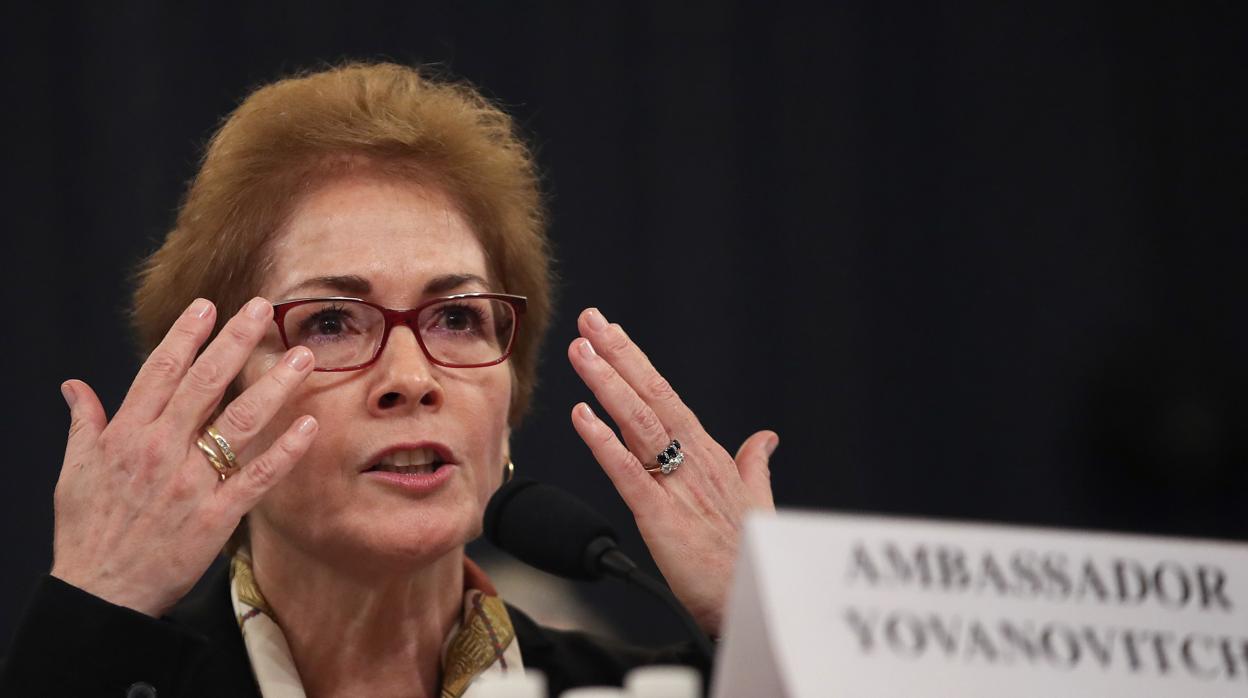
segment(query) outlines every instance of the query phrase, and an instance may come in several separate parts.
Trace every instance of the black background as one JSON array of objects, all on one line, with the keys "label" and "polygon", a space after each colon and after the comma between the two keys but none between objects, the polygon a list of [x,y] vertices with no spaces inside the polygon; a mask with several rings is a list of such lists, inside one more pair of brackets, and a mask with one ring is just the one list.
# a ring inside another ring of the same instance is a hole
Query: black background
[{"label": "black background", "polygon": [[[249,89],[293,70],[354,58],[439,63],[508,107],[537,148],[551,202],[561,298],[533,412],[514,444],[521,473],[558,482],[596,503],[625,530],[628,552],[645,555],[622,503],[569,426],[568,410],[587,395],[563,357],[579,308],[595,304],[640,342],[717,439],[731,450],[757,428],[774,428],[783,439],[772,466],[779,505],[1247,539],[1246,334],[1243,3],[1131,3],[831,3],[821,11],[782,3],[592,3],[559,5],[483,2],[437,7],[406,3],[80,3],[6,9],[1,37],[5,59],[4,299],[3,546],[0,635],[6,638],[33,580],[50,565],[51,501],[68,419],[57,386],[70,376],[86,379],[114,409],[138,366],[124,317],[133,265],[162,238],[208,134]],[[637,640],[673,636],[676,626],[648,602],[609,585],[587,591]]]}]

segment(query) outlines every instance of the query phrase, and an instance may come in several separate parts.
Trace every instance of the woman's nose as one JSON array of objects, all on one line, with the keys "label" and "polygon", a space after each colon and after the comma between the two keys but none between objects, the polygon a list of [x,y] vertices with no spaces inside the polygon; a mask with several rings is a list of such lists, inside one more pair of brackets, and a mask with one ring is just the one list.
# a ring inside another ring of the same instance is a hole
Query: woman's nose
[{"label": "woman's nose", "polygon": [[434,374],[434,367],[420,346],[412,329],[404,325],[398,325],[393,328],[381,356],[373,367],[378,373],[369,395],[369,409],[379,414],[392,414],[398,411],[410,411],[422,408],[436,410],[443,402],[443,391]]}]

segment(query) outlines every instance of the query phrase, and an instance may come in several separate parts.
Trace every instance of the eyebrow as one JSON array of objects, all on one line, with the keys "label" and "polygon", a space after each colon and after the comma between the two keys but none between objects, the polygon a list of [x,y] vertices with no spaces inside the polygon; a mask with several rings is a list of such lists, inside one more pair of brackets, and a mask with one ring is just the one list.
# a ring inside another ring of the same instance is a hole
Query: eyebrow
[{"label": "eyebrow", "polygon": [[[309,278],[289,288],[282,294],[282,298],[290,298],[299,292],[315,288],[326,288],[338,293],[361,296],[371,293],[373,285],[365,278],[358,275],[328,275]],[[478,275],[469,273],[440,275],[430,280],[422,291],[427,295],[443,294],[470,284],[478,284],[486,290],[490,289],[490,283]]]}]

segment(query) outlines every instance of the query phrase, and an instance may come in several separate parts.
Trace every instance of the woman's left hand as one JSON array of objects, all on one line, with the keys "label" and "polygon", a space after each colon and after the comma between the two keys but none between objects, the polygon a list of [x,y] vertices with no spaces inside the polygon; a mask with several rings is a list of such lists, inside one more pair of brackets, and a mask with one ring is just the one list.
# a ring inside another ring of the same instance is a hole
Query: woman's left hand
[{"label": "woman's left hand", "polygon": [[[750,510],[774,511],[770,481],[769,458],[780,440],[773,431],[759,431],[748,438],[733,457],[706,433],[701,423],[618,324],[610,324],[596,308],[581,313],[577,324],[581,335],[569,346],[569,358],[574,368],[619,427],[624,441],[583,402],[572,409],[572,424],[629,506],[652,556],[677,597],[709,635],[717,637],[725,608],[744,518]],[[668,475],[646,471],[674,438],[679,441],[685,462]]]}]

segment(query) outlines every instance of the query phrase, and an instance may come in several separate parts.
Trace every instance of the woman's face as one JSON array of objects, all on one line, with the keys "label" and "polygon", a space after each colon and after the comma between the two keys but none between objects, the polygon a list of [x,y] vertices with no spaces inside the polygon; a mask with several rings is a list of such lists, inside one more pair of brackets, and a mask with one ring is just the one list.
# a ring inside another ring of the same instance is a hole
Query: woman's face
[{"label": "woman's face", "polygon": [[[378,361],[362,371],[312,374],[242,457],[254,458],[299,416],[310,413],[319,421],[319,432],[309,452],[249,515],[251,535],[298,548],[303,555],[338,558],[349,564],[420,563],[442,555],[479,535],[484,504],[499,484],[506,457],[507,419],[512,387],[511,371],[506,363],[482,368],[446,368],[429,363],[408,326],[395,326]],[[429,298],[456,293],[491,290],[484,251],[463,217],[441,190],[357,173],[330,181],[304,196],[274,243],[272,266],[260,294],[274,302],[311,296],[353,296],[395,309],[410,308]],[[407,465],[429,454],[427,448],[440,453],[451,462],[438,468],[437,486],[423,490],[403,486],[387,474],[369,470],[382,460]],[[241,377],[248,386],[279,359],[284,350],[274,325],[245,367]]]}]

